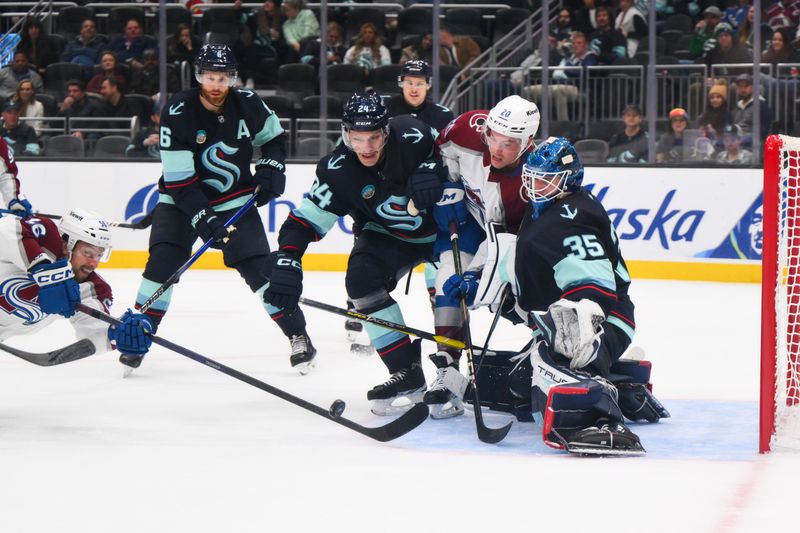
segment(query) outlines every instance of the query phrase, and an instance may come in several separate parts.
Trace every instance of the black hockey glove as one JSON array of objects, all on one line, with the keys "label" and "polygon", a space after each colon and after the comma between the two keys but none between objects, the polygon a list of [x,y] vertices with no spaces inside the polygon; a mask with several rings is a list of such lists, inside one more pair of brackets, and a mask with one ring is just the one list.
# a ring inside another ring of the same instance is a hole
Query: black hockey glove
[{"label": "black hockey glove", "polygon": [[191,222],[199,237],[206,243],[209,239],[214,240],[210,247],[221,249],[226,245],[229,239],[229,233],[224,225],[224,221],[218,217],[214,211],[209,207],[200,210],[193,218]]},{"label": "black hockey glove", "polygon": [[413,202],[415,207],[419,210],[428,208],[434,205],[442,198],[443,192],[443,184],[441,179],[436,173],[420,167],[408,180],[407,189],[407,195]]},{"label": "black hockey glove", "polygon": [[260,185],[261,189],[257,198],[257,206],[262,206],[268,203],[275,198],[283,194],[286,182],[285,169],[285,165],[277,160],[269,158],[262,158],[257,161],[255,166],[254,181],[256,185]]},{"label": "black hockey glove", "polygon": [[303,274],[301,260],[297,254],[283,251],[277,251],[270,254],[269,260],[270,264],[269,285],[264,294],[264,301],[291,314],[297,307],[299,298],[302,293],[302,284]]}]

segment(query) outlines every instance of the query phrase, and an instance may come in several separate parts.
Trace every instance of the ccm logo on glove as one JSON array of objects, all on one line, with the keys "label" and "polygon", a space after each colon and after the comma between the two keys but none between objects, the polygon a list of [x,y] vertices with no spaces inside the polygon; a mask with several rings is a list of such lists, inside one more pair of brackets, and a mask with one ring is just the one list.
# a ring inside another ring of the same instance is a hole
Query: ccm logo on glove
[{"label": "ccm logo on glove", "polygon": [[292,259],[288,257],[284,257],[276,259],[276,265],[282,267],[290,267],[298,269],[302,269],[301,262],[295,259]]}]

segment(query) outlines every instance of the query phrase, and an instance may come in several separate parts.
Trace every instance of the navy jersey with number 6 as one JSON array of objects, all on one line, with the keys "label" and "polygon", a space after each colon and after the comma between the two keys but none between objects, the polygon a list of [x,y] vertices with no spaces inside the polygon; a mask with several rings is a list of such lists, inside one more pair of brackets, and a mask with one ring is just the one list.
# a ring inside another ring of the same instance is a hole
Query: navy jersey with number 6
[{"label": "navy jersey with number 6", "polygon": [[342,144],[318,162],[316,178],[308,195],[297,208],[293,210],[281,228],[279,235],[279,247],[302,255],[310,242],[319,240],[331,229],[340,216],[349,214],[364,231],[373,231],[389,235],[402,241],[414,243],[432,243],[436,237],[436,226],[431,215],[425,209],[415,216],[408,213],[407,206],[409,200],[406,194],[408,178],[424,166],[424,171],[434,171],[444,180],[446,170],[439,159],[434,157],[434,139],[429,126],[411,116],[399,116],[390,121],[388,137],[381,162],[372,167],[366,167],[360,163],[357,155]]},{"label": "navy jersey with number 6", "polygon": [[231,89],[220,114],[213,113],[204,108],[200,100],[200,92],[198,88],[178,93],[165,105],[161,115],[160,146],[164,174],[160,184],[161,202],[176,203],[179,208],[195,213],[203,199],[198,197],[198,192],[203,194],[208,204],[216,211],[236,209],[245,203],[253,188],[250,165],[255,147],[261,147],[262,156],[284,163],[285,157],[285,135],[278,118],[254,92],[242,89]]},{"label": "navy jersey with number 6", "polygon": [[557,200],[540,214],[538,220],[532,220],[529,209],[518,236],[515,265],[515,272],[519,286],[519,304],[526,311],[546,311],[551,304],[561,299],[576,301],[586,298],[596,302],[601,306],[609,322],[619,327],[632,338],[634,327],[634,306],[628,295],[630,279],[624,260],[620,252],[616,232],[603,206],[592,194],[580,187],[576,192]]}]

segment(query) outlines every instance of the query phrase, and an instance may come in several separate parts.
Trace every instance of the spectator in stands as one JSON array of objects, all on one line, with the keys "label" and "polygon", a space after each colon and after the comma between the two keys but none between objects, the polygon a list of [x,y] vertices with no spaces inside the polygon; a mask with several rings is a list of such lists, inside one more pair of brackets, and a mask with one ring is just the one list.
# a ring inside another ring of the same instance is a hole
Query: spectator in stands
[{"label": "spectator in stands", "polygon": [[391,64],[391,59],[389,51],[387,47],[383,45],[382,39],[378,33],[377,27],[371,23],[365,23],[361,27],[359,32],[354,41],[354,45],[347,50],[344,59],[345,64],[361,65],[367,75],[378,66]]},{"label": "spectator in stands", "polygon": [[716,26],[721,22],[722,14],[721,10],[715,5],[710,5],[703,12],[703,19],[699,21],[695,24],[693,36],[689,44],[689,51],[693,57],[698,57],[702,56],[712,49],[716,43],[714,39]]},{"label": "spectator in stands", "polygon": [[[143,52],[143,67],[133,73],[132,79],[130,85],[130,92],[152,96],[159,92],[159,84],[160,83],[158,54],[155,49],[148,49]],[[169,68],[166,70],[167,78],[167,92],[174,93],[180,91],[180,83],[176,71]]]},{"label": "spectator in stands", "polygon": [[34,156],[39,155],[41,150],[38,137],[34,129],[30,126],[20,121],[20,107],[18,103],[13,101],[7,101],[2,108],[2,118],[3,122],[0,134],[13,150],[15,155],[29,155]]},{"label": "spectator in stands", "polygon": [[596,0],[583,0],[583,6],[577,9],[573,18],[574,22],[574,29],[580,31],[586,35],[591,35],[597,29],[596,18]]},{"label": "spectator in stands", "polygon": [[44,33],[42,24],[38,19],[32,18],[28,18],[24,25],[21,40],[17,47],[17,51],[22,51],[26,53],[30,63],[36,66],[38,73],[43,75],[48,65],[55,62],[59,59],[55,44],[49,36]]},{"label": "spectator in stands", "polygon": [[738,165],[747,165],[753,163],[753,156],[752,152],[741,148],[743,133],[740,127],[735,124],[728,124],[723,131],[722,136],[724,145],[724,149],[717,154],[716,159],[718,163]]},{"label": "spectator in stands", "polygon": [[97,37],[96,24],[93,19],[85,19],[82,23],[79,35],[67,43],[65,49],[61,55],[61,61],[75,63],[84,66],[89,67],[99,63],[102,49],[104,49],[107,43],[104,37]]},{"label": "spectator in stands", "polygon": [[687,147],[684,146],[684,132],[688,125],[688,114],[683,108],[675,108],[669,112],[669,123],[670,129],[659,139],[656,151],[656,163],[680,163],[687,159],[685,151]]},{"label": "spectator in stands", "polygon": [[143,34],[143,29],[139,20],[135,17],[127,20],[124,30],[124,35],[113,39],[106,49],[115,52],[120,63],[127,64],[133,71],[142,68],[142,55],[145,49],[152,48],[157,48],[157,42],[151,37]]},{"label": "spectator in stands", "polygon": [[569,51],[569,47],[571,43],[571,38],[572,32],[577,30],[576,29],[573,24],[571,11],[566,8],[562,8],[559,12],[555,27],[553,31],[557,42],[557,46],[560,51],[563,51],[562,55],[567,55]]},{"label": "spectator in stands", "polygon": [[[43,104],[35,98],[35,90],[31,80],[22,80],[19,84],[16,94],[11,99],[20,106],[20,116],[25,118],[36,119],[43,117],[45,113]],[[33,128],[37,136],[41,135],[41,129],[43,125],[43,120],[28,120],[24,122]]]},{"label": "spectator in stands", "polygon": [[[326,60],[328,65],[339,64],[344,63],[344,61],[347,50],[343,43],[343,30],[340,24],[334,21],[327,23],[326,34]],[[301,62],[310,64],[318,68],[320,64],[320,52],[321,38],[305,40],[300,53],[301,57]]]},{"label": "spectator in stands", "polygon": [[287,62],[295,62],[299,60],[300,44],[301,40],[308,37],[320,35],[320,28],[317,18],[311,10],[306,8],[304,0],[283,0],[283,8],[286,19],[282,26],[283,32],[283,36],[291,51],[288,55]]},{"label": "spectator in stands", "polygon": [[101,94],[102,82],[109,77],[114,77],[124,87],[128,84],[127,70],[119,62],[116,53],[109,51],[104,51],[101,57],[100,71],[92,77],[86,86],[86,91],[92,93]]},{"label": "spectator in stands", "polygon": [[748,12],[751,7],[751,0],[736,0],[726,8],[723,14],[722,21],[731,25],[734,29],[738,29],[744,22]]},{"label": "spectator in stands", "polygon": [[[581,67],[583,68],[558,69],[553,72],[551,84],[549,88],[549,95],[556,109],[556,120],[561,121],[570,120],[569,111],[569,103],[577,101],[580,96],[578,84],[582,73],[587,68],[598,64],[597,55],[589,49],[587,37],[581,32],[575,31],[572,36],[572,52],[570,56],[562,59],[559,64],[560,67]],[[522,90],[522,97],[539,104],[543,85],[533,85]]]},{"label": "spectator in stands", "polygon": [[778,76],[778,69],[777,65],[780,63],[800,63],[800,53],[792,47],[792,41],[793,37],[791,28],[779,28],[773,34],[769,48],[763,52],[761,62],[772,64],[772,77]]},{"label": "spectator in stands", "polygon": [[[744,20],[738,27],[736,39],[738,43],[750,47],[752,50],[752,42],[754,26],[754,18],[755,8],[751,5],[748,10]],[[762,30],[762,38],[765,36]],[[764,27],[762,23],[762,28]]]},{"label": "spectator in stands", "polygon": [[[732,112],[732,119],[733,123],[739,126],[742,132],[742,136],[745,146],[751,146],[753,141],[754,118],[753,115],[753,82],[752,77],[748,74],[740,74],[735,80],[736,88],[737,102],[735,107]],[[764,97],[760,95],[760,140],[763,141],[770,132],[773,118],[773,113]]]},{"label": "spectator in stands", "polygon": [[252,37],[253,42],[252,46],[258,48],[263,48],[265,52],[272,50],[272,57],[283,56],[285,51],[286,44],[283,39],[282,30],[282,26],[286,19],[286,17],[281,9],[281,4],[280,0],[266,0],[261,7],[253,10],[244,16],[245,24],[249,27]]},{"label": "spectator in stands", "polygon": [[[425,33],[413,44],[402,49],[401,53],[400,64],[403,64],[412,59],[419,59],[431,64],[433,63],[433,55],[432,44],[433,42],[432,33]],[[440,47],[440,63],[445,64],[449,58],[448,52]]]},{"label": "spectator in stands", "polygon": [[13,96],[16,92],[20,82],[26,79],[30,79],[37,92],[42,92],[44,88],[41,76],[33,69],[29,65],[26,52],[16,51],[13,57],[13,64],[0,69],[0,99],[7,99]]},{"label": "spectator in stands", "polygon": [[470,37],[465,35],[455,37],[449,27],[443,26],[440,30],[440,45],[446,53],[442,55],[445,59],[442,63],[458,66],[463,68],[479,56],[481,52],[478,44]]},{"label": "spectator in stands", "polygon": [[187,24],[179,24],[174,35],[170,37],[167,46],[167,60],[171,63],[179,63],[186,61],[192,65],[199,49],[202,45],[201,40],[192,34],[191,29]]},{"label": "spectator in stands", "polygon": [[[84,83],[78,80],[70,80],[67,84],[67,95],[60,107],[59,114],[70,118],[76,118],[97,117],[101,116],[101,103],[97,100],[86,95]],[[81,139],[86,139],[83,130],[87,125],[85,123],[78,125],[71,125],[71,135],[75,136]]]},{"label": "spectator in stands", "polygon": [[648,26],[644,16],[641,11],[634,6],[634,0],[619,0],[619,6],[620,10],[615,22],[615,27],[623,36],[627,41],[627,53],[628,57],[634,57],[638,49],[640,40],[648,37]]},{"label": "spectator in stands", "polygon": [[629,105],[624,109],[622,118],[624,125],[624,129],[613,135],[609,141],[609,153],[608,162],[615,163],[641,163],[647,161],[648,151],[648,136],[646,131],[641,128],[642,116],[641,109],[636,105]]},{"label": "spectator in stands", "polygon": [[610,65],[617,59],[627,56],[627,45],[625,37],[617,30],[612,27],[612,22],[611,13],[608,7],[604,6],[598,6],[595,11],[595,17],[597,28],[590,36],[589,45],[590,49],[597,55],[600,64]]},{"label": "spectator in stands", "polygon": [[728,90],[727,85],[723,79],[713,81],[713,85],[709,88],[706,107],[704,111],[698,119],[697,127],[702,131],[703,135],[714,142],[718,139],[726,125],[732,123],[732,115],[727,106]]},{"label": "spectator in stands", "polygon": [[[101,93],[105,101],[105,105],[102,109],[102,116],[111,118],[105,126],[107,128],[126,128],[130,125],[126,121],[112,119],[128,119],[132,117],[136,114],[135,110],[127,100],[123,96],[120,83],[114,77],[109,77],[104,80],[101,87]],[[102,133],[100,136],[111,133]]]},{"label": "spectator in stands", "polygon": [[734,42],[733,31],[732,27],[726,23],[718,24],[715,32],[716,40],[716,44],[712,49],[708,51],[705,57],[705,63],[709,68],[715,64],[727,64],[752,63],[752,55],[749,49],[744,45]]},{"label": "spectator in stands", "polygon": [[151,158],[160,160],[160,139],[159,132],[161,107],[156,104],[150,117],[151,125],[145,128],[140,128],[138,132],[134,137],[131,143],[126,149],[126,156],[133,157]]}]

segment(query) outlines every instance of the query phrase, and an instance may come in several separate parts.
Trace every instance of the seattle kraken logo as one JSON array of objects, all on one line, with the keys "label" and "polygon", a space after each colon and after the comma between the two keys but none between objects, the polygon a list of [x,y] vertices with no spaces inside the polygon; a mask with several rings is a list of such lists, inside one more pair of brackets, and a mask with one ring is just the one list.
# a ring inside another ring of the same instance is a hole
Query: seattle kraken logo
[{"label": "seattle kraken logo", "polygon": [[202,181],[220,192],[224,192],[230,189],[240,176],[240,170],[233,162],[227,161],[222,157],[232,155],[238,152],[238,148],[231,147],[220,141],[210,146],[203,151],[201,158],[203,166],[210,172],[219,176],[219,180],[206,178]]},{"label": "seattle kraken logo", "polygon": [[377,207],[376,212],[382,218],[388,221],[387,226],[394,229],[399,230],[413,231],[419,228],[422,224],[422,216],[412,216],[408,214],[407,209],[408,199],[405,197],[392,195],[385,201]]},{"label": "seattle kraken logo", "polygon": [[0,308],[8,314],[10,314],[25,320],[24,325],[31,325],[41,320],[44,316],[36,301],[38,298],[38,289],[35,283],[30,279],[26,277],[12,277],[0,284]]}]

